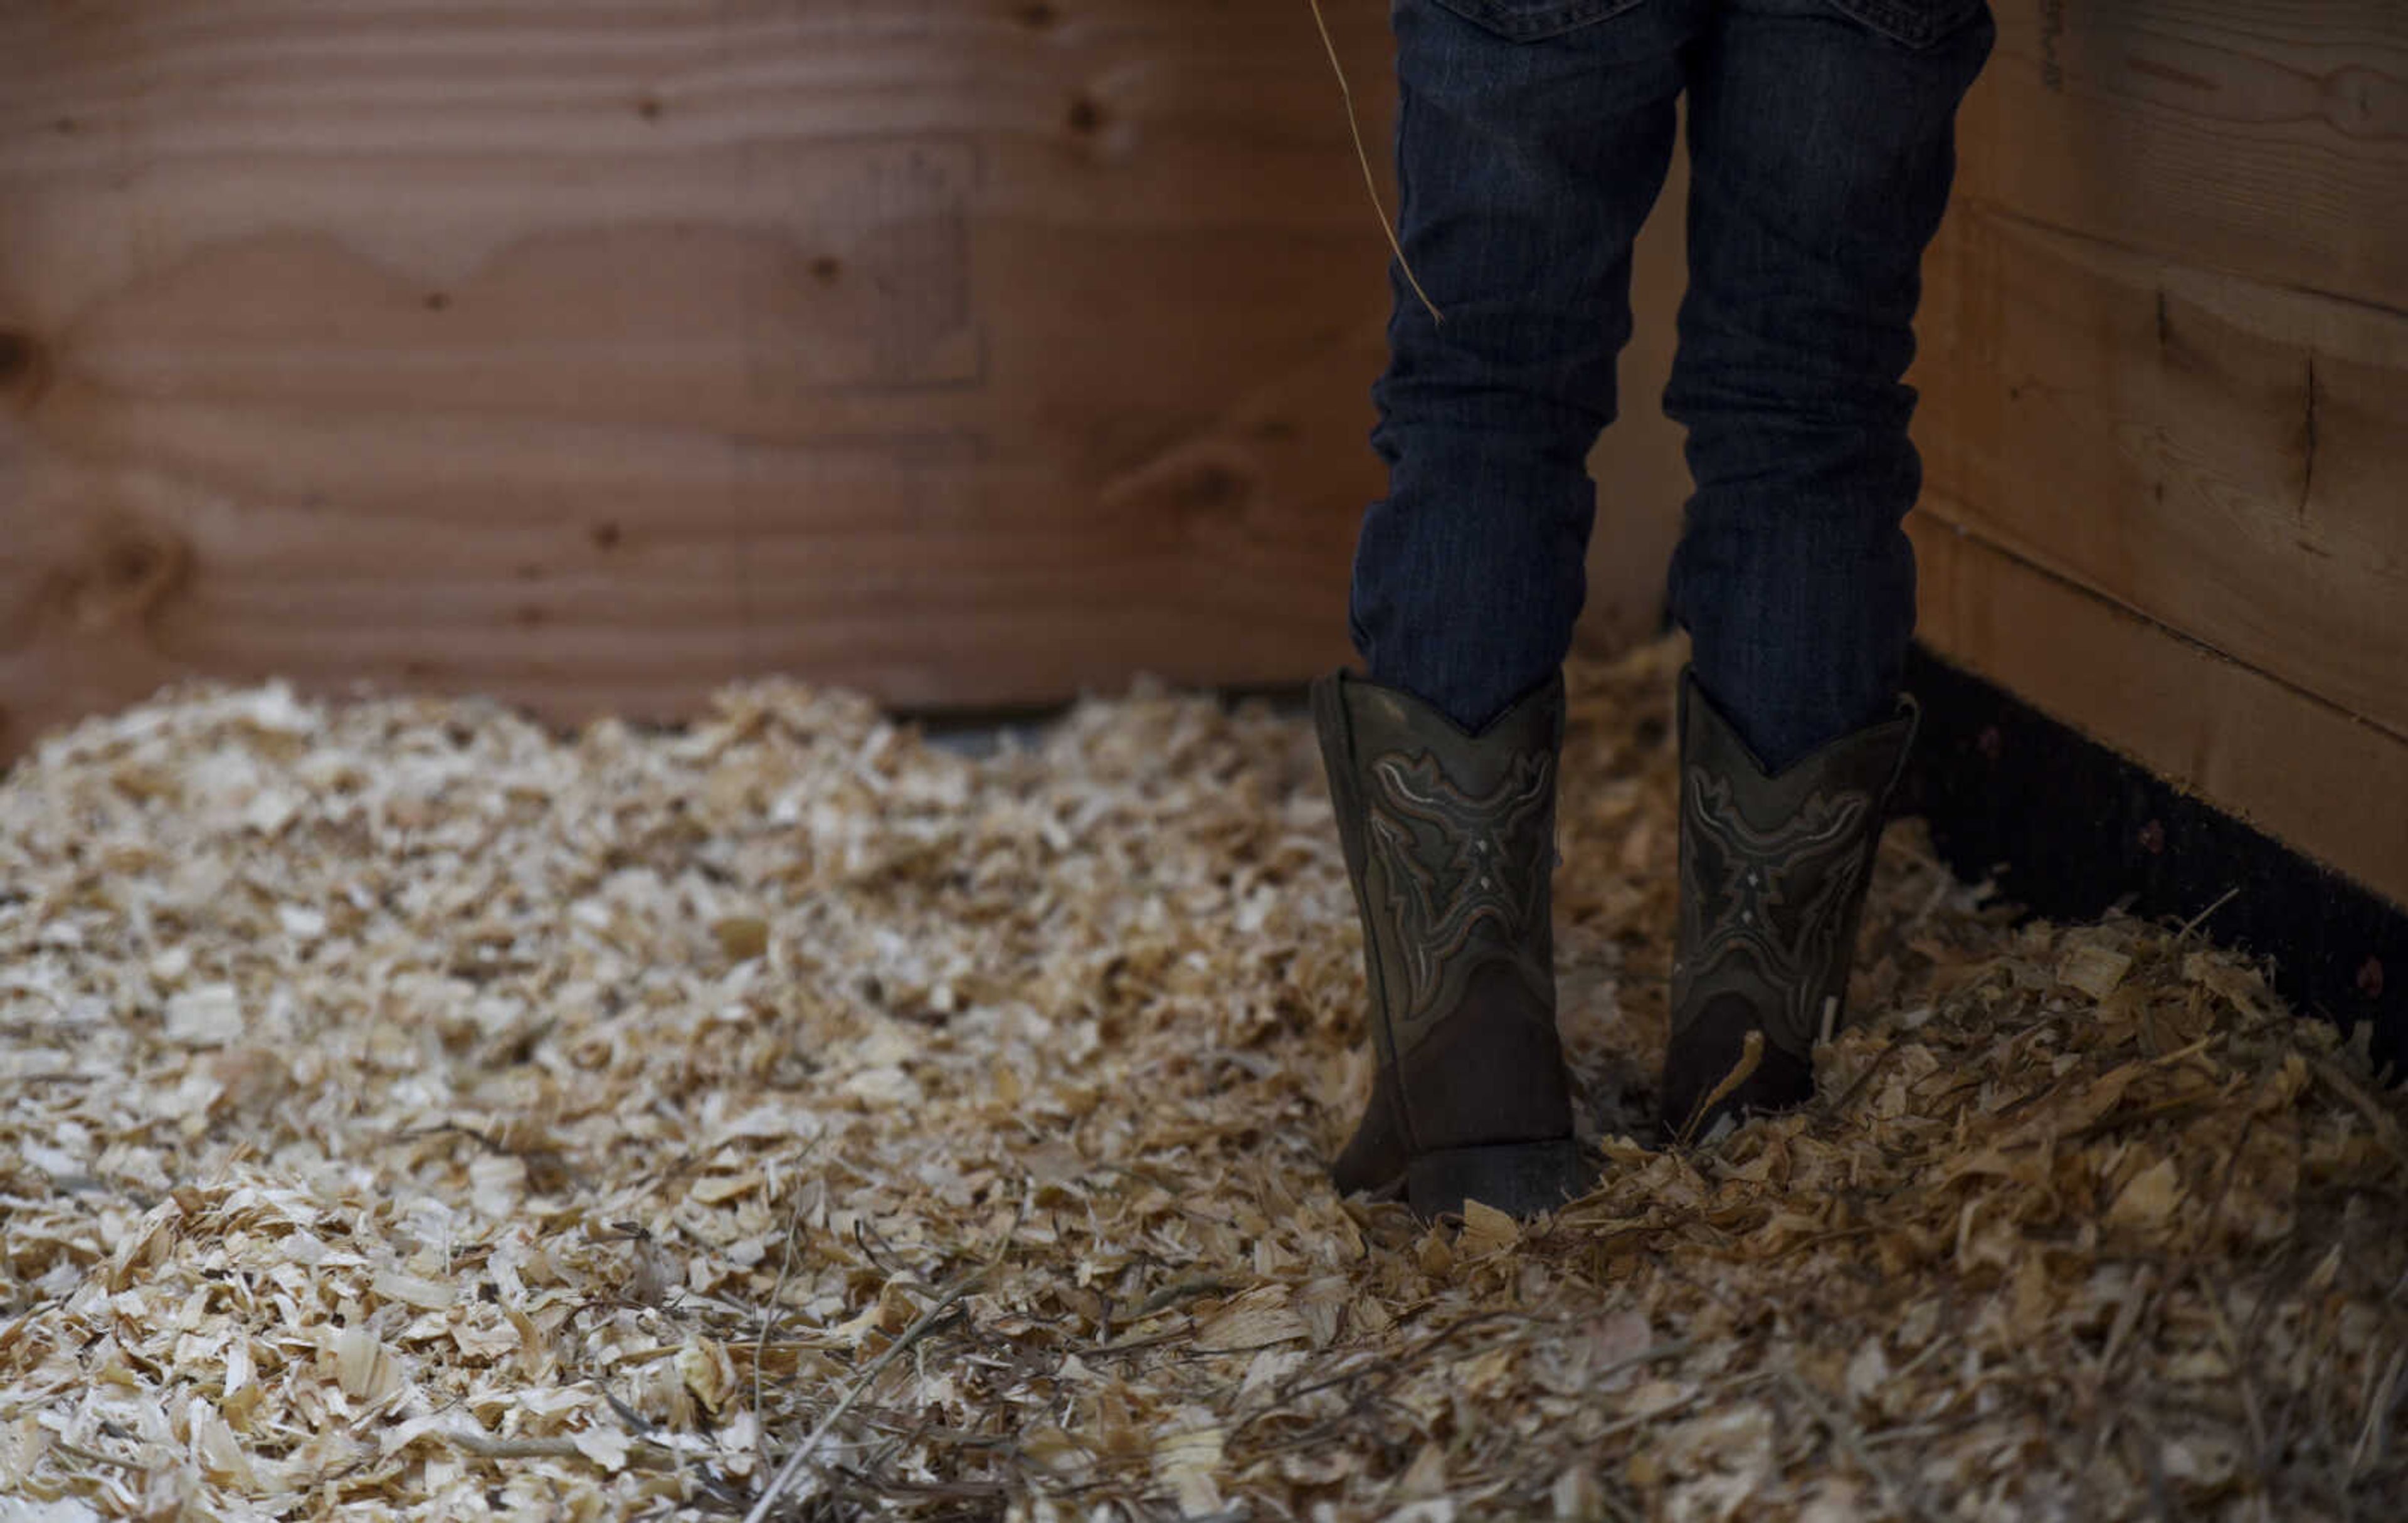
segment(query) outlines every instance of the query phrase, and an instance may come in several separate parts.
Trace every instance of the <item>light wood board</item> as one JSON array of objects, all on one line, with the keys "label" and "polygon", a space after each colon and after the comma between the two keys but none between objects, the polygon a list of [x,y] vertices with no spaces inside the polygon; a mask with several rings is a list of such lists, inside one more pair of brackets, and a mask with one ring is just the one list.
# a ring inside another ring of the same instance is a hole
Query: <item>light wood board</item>
[{"label": "light wood board", "polygon": [[1925,591],[1920,635],[1933,648],[2173,782],[2401,904],[2408,907],[2408,811],[2400,795],[2408,774],[2408,741],[2144,619],[1949,524],[1943,504],[1911,520]]},{"label": "light wood board", "polygon": [[2408,309],[2408,5],[2380,0],[1998,0],[1999,48],[1962,120],[1959,193],[2048,224],[2262,281]]},{"label": "light wood board", "polygon": [[2018,555],[2401,736],[2408,736],[2408,317],[2214,273],[2035,226],[1975,200],[1959,206],[1934,254],[1920,371],[1929,513],[1969,525]]},{"label": "light wood board", "polygon": [[[1380,481],[1366,439],[1385,304],[1384,251],[1311,12],[1289,0],[1185,7],[1131,1],[816,7],[671,0],[536,0],[508,7],[185,0],[147,6],[10,7],[0,20],[0,743],[190,672],[479,689],[569,719],[603,711],[670,716],[730,676],[771,669],[860,686],[900,705],[1052,700],[1149,668],[1186,682],[1288,681],[1344,656],[1343,587],[1357,514]],[[1375,152],[1391,110],[1383,13],[1330,7]]]},{"label": "light wood board", "polygon": [[1928,494],[1910,524],[1923,559],[1922,638],[1949,657],[2400,903],[2408,898],[2408,8],[2384,0],[2135,0],[2114,7],[2054,0],[1998,8],[2000,46],[1963,117],[1957,202],[1927,265],[1917,436],[1927,461]]}]

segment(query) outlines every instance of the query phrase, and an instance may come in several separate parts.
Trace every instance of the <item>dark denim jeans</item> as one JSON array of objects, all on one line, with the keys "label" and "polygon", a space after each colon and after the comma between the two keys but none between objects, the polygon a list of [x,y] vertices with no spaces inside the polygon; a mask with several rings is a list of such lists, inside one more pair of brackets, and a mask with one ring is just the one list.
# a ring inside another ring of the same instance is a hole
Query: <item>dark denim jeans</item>
[{"label": "dark denim jeans", "polygon": [[1920,463],[1907,432],[1914,394],[1899,381],[1912,356],[1921,255],[1939,223],[1954,172],[1954,115],[1995,37],[1983,0],[1397,0],[1400,233],[1408,259],[1444,319],[1437,323],[1395,271],[1390,366],[1374,391],[1391,492],[1363,521],[1350,611],[1354,639],[1374,680],[1412,691],[1475,730],[1552,673],[1565,656],[1585,589],[1584,560],[1597,500],[1584,458],[1615,410],[1615,358],[1628,336],[1631,241],[1662,187],[1684,90],[1692,156],[1688,283],[1667,410],[1685,427],[1694,493],[1670,577],[1670,611],[1690,632],[1699,682],[1772,769],[1890,712],[1914,618],[1914,563],[1900,523],[1919,492]]}]

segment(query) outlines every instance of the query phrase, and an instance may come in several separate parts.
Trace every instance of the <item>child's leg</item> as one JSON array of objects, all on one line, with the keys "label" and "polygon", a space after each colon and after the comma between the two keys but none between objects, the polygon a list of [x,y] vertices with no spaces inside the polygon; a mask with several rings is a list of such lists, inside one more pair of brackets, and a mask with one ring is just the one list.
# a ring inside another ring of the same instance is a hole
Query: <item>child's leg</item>
[{"label": "child's leg", "polygon": [[1942,214],[1953,172],[1953,117],[1993,37],[1979,0],[1724,0],[1704,37],[1691,81],[1690,280],[1668,408],[1690,431],[1687,453],[1697,485],[1671,577],[1672,608],[1694,636],[1693,671],[1682,697],[1680,915],[1664,1089],[1666,1121],[1676,1135],[1696,1135],[1746,1111],[1783,1109],[1812,1094],[1812,1048],[1842,1021],[1856,930],[1884,814],[1914,728],[1896,691],[1914,618],[1914,556],[1899,524],[1919,489],[1919,461],[1906,431],[1914,397],[1899,381],[1912,356],[1920,258]]},{"label": "child's leg", "polygon": [[1414,273],[1444,318],[1435,321],[1401,277],[1393,275],[1392,363],[1374,393],[1382,415],[1373,441],[1391,469],[1390,494],[1367,512],[1358,547],[1351,608],[1353,636],[1374,681],[1413,694],[1474,730],[1551,677],[1566,654],[1584,591],[1584,556],[1596,505],[1585,455],[1614,409],[1614,360],[1627,335],[1631,241],[1660,190],[1673,139],[1684,46],[1704,15],[1699,0],[1398,0],[1392,15],[1398,43],[1400,237]]},{"label": "child's leg", "polygon": [[1879,721],[1892,709],[1914,618],[1914,556],[1899,524],[1920,488],[1919,458],[1907,435],[1914,394],[1899,381],[1913,355],[1920,261],[1945,208],[1954,168],[1954,116],[1994,36],[1980,0],[1724,0],[1699,47],[1690,102],[1689,285],[1667,408],[1689,431],[1687,454],[1697,487],[1671,576],[1671,608],[1694,638],[1698,681],[1764,763],[1776,771],[1826,741]]},{"label": "child's leg", "polygon": [[1358,1126],[1331,1168],[1340,1189],[1400,1197],[1426,1216],[1456,1211],[1473,1198],[1518,1215],[1551,1209],[1594,1183],[1575,1133],[1555,1021],[1550,904],[1555,774],[1565,705],[1558,670],[1583,594],[1582,561],[1595,507],[1584,455],[1612,409],[1614,355],[1628,334],[1628,250],[1668,164],[1684,30],[1703,13],[1700,0],[1398,0],[1401,233],[1408,258],[1444,318],[1437,321],[1399,278],[1376,444],[1391,466],[1391,495],[1366,515],[1352,608],[1370,682],[1338,673],[1315,687],[1314,707],[1340,838],[1363,920],[1375,1086]]}]

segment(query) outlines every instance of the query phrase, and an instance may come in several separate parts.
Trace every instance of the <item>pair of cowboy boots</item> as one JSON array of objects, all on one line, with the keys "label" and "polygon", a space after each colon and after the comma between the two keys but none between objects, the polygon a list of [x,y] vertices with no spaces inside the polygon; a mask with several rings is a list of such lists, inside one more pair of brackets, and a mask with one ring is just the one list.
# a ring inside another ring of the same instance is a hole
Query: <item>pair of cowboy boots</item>
[{"label": "pair of cowboy boots", "polygon": [[[1568,1083],[1555,1026],[1551,923],[1556,775],[1565,714],[1560,677],[1534,691],[1474,736],[1410,695],[1340,672],[1315,683],[1312,705],[1363,927],[1377,1074],[1368,1112],[1331,1171],[1340,1190],[1402,1200],[1425,1218],[1460,1211],[1470,1199],[1525,1217],[1588,1192],[1596,1172],[1574,1138]],[[1916,724],[1910,699],[1893,720],[1841,739],[1770,776],[1685,672],[1680,689],[1680,911],[1661,1115],[1671,1141],[1701,1140],[1747,1114],[1789,1109],[1812,1097],[1812,1048],[1838,1028],[1873,851]]]}]

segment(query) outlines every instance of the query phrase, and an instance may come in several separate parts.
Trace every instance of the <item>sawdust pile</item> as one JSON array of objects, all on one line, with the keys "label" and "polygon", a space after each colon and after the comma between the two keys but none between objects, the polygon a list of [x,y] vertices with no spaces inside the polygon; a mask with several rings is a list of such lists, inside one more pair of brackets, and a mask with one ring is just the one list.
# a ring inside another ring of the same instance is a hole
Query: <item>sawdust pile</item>
[{"label": "sawdust pile", "polygon": [[979,758],[926,744],[853,698],[774,683],[730,688],[690,730],[647,734],[607,721],[564,740],[493,705],[394,699],[321,709],[278,689],[194,689],[50,740],[0,785],[0,1499],[8,1517],[741,1515],[784,1469],[777,1516],[1023,1518],[2408,1516],[2408,1231],[2400,1113],[2355,1052],[2280,1009],[2252,968],[2190,932],[2130,922],[2016,929],[1898,829],[1884,852],[1854,1031],[1825,1055],[1824,1102],[1686,1157],[1612,1139],[1644,1124],[1670,913],[1670,650],[1575,673],[1559,916],[1566,1033],[1609,1162],[1598,1195],[1527,1234],[1480,1210],[1455,1233],[1334,1200],[1319,1173],[1363,1090],[1356,930],[1305,725],[1152,692],[1082,708],[1038,740]]}]

